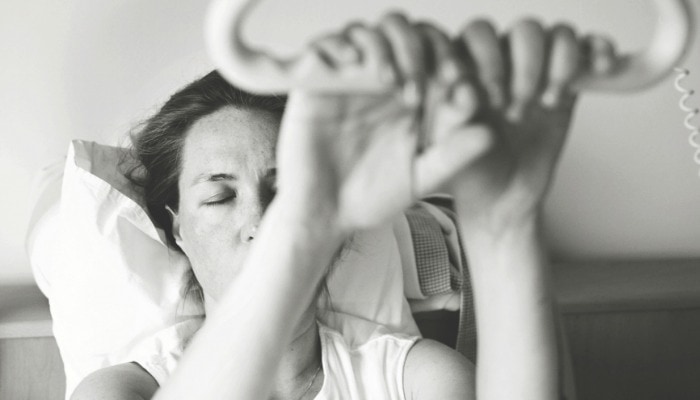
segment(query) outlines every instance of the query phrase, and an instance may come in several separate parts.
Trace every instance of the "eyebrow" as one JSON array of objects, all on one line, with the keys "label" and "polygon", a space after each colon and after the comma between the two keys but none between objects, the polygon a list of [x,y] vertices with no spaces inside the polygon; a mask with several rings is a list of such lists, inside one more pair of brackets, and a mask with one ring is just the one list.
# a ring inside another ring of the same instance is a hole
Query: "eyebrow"
[{"label": "eyebrow", "polygon": [[[192,182],[191,186],[204,182],[230,181],[234,181],[239,178],[234,174],[224,173],[203,173],[196,176]],[[265,178],[276,177],[277,173],[277,167],[268,170],[265,175]]]},{"label": "eyebrow", "polygon": [[192,183],[194,185],[204,182],[209,182],[237,180],[237,176],[233,174],[223,173],[217,173],[213,174],[207,173],[202,173],[195,177]]}]

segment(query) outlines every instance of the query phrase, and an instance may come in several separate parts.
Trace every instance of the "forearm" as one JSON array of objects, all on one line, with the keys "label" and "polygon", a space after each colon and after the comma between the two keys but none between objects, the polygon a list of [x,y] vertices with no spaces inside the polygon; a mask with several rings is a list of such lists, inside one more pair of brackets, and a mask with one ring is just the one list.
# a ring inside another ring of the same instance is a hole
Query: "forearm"
[{"label": "forearm", "polygon": [[477,391],[479,400],[514,398],[523,399],[557,399],[558,391],[556,329],[548,260],[541,240],[538,216],[534,215],[496,228],[481,226],[461,217],[460,222],[474,290],[478,333]]},{"label": "forearm", "polygon": [[213,313],[207,316],[206,322],[187,350],[177,370],[156,398],[216,398],[239,399],[264,398],[281,356],[289,343],[303,313],[315,298],[318,286],[325,274],[325,270],[343,239],[322,217],[314,220],[299,217],[276,201],[268,209],[245,265]]}]

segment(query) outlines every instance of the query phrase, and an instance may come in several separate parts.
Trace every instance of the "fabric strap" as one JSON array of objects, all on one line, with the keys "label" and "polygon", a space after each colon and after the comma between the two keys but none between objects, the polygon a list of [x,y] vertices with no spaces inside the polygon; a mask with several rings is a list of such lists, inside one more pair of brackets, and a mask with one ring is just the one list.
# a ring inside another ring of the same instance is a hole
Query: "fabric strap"
[{"label": "fabric strap", "polygon": [[[422,294],[428,296],[461,291],[461,302],[456,349],[470,360],[476,363],[476,351],[477,337],[472,288],[464,250],[460,247],[459,252],[460,262],[451,262],[449,257],[450,253],[441,225],[423,206],[416,205],[405,213],[410,228],[418,277]],[[452,220],[455,228],[457,227],[456,215],[450,199],[438,197],[423,200],[436,207]],[[462,265],[461,271],[453,265]]]}]

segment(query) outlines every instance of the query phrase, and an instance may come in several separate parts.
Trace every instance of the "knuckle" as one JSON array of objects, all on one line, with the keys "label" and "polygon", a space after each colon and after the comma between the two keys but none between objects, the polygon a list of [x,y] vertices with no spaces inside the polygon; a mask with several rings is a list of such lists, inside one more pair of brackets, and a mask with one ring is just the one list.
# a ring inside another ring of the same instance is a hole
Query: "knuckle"
[{"label": "knuckle", "polygon": [[544,32],[544,25],[540,20],[535,17],[526,17],[515,22],[512,29],[516,31],[527,31],[540,32]]},{"label": "knuckle", "polygon": [[486,19],[478,19],[470,22],[462,29],[461,36],[463,40],[468,41],[479,39],[485,37],[497,37],[497,34],[495,26],[492,22]]},{"label": "knuckle", "polygon": [[321,46],[338,46],[342,45],[347,44],[346,38],[339,34],[335,33],[333,34],[328,34],[320,37],[313,42],[314,43]]},{"label": "knuckle", "polygon": [[483,124],[473,124],[465,133],[462,145],[467,151],[467,155],[471,157],[478,157],[485,154],[491,150],[496,146],[496,136],[493,130],[489,125]]},{"label": "knuckle", "polygon": [[364,32],[370,30],[366,23],[359,21],[353,21],[349,23],[345,27],[344,31],[349,34],[361,32]]},{"label": "knuckle", "polygon": [[482,18],[476,19],[471,21],[466,25],[465,30],[472,31],[481,31],[494,32],[496,31],[494,23],[487,19]]},{"label": "knuckle", "polygon": [[608,37],[604,35],[594,34],[586,36],[592,48],[596,51],[607,51],[613,47],[612,40]]},{"label": "knuckle", "polygon": [[524,69],[519,76],[518,79],[514,79],[512,86],[512,97],[517,100],[529,99],[537,93],[540,86],[541,77],[538,70],[537,72],[533,69]]},{"label": "knuckle", "polygon": [[438,43],[441,45],[446,45],[449,43],[449,39],[447,35],[442,31],[433,25],[427,22],[419,22],[415,25],[417,30],[425,35],[434,42]]},{"label": "knuckle", "polygon": [[401,11],[393,10],[384,15],[381,19],[380,22],[381,25],[384,25],[396,27],[402,26],[403,27],[409,25],[408,19]]},{"label": "knuckle", "polygon": [[576,31],[572,26],[566,23],[562,22],[557,22],[551,27],[550,31],[552,36],[556,38],[562,38],[571,39],[575,40],[576,36],[577,36]]}]

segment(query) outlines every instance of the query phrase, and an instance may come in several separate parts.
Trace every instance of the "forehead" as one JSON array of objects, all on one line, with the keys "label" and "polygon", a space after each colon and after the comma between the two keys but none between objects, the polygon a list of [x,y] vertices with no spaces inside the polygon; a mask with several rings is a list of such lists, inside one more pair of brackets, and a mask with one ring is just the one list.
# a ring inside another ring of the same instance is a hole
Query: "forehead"
[{"label": "forehead", "polygon": [[196,121],[189,129],[184,142],[182,162],[182,181],[202,173],[236,172],[244,168],[255,169],[268,167],[274,164],[275,149],[279,127],[279,118],[271,112],[225,107]]}]

